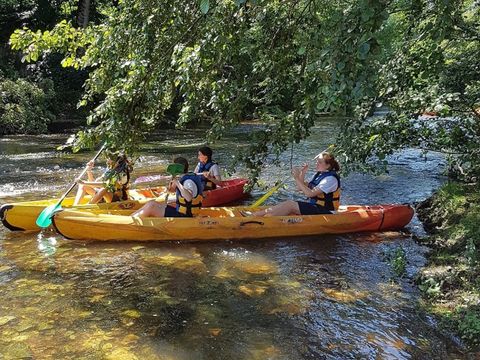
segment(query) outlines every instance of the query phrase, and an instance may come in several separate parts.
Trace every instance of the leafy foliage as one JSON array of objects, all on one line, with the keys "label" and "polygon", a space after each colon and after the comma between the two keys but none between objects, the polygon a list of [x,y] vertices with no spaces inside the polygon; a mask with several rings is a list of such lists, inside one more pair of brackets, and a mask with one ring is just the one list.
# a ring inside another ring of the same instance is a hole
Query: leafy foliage
[{"label": "leafy foliage", "polygon": [[[95,127],[80,135],[81,143],[88,138],[107,138],[112,145],[134,147],[153,126],[171,121],[167,114],[176,112],[175,125],[181,127],[201,121],[210,122],[209,140],[218,139],[230,128],[247,118],[255,118],[265,123],[265,128],[254,135],[252,149],[243,157],[249,167],[258,168],[269,152],[279,153],[292,141],[297,142],[305,138],[319,113],[347,113],[367,95],[372,95],[369,77],[376,73],[381,52],[378,39],[382,25],[388,17],[386,1],[333,2],[324,0],[291,2],[267,1],[166,1],[160,5],[152,0],[119,1],[118,6],[105,9],[103,22],[83,30],[74,29],[70,23],[64,22],[47,32],[35,32],[25,29],[17,31],[11,38],[12,47],[23,50],[25,60],[34,60],[50,49],[66,53],[63,65],[91,69],[82,104],[99,102],[88,121]],[[85,52],[79,56],[79,48],[85,48]]]},{"label": "leafy foliage", "polygon": [[[384,160],[398,148],[415,146],[428,150],[442,151],[449,155],[453,175],[469,181],[478,181],[480,174],[480,72],[480,3],[471,1],[418,1],[399,11],[389,20],[392,24],[403,23],[405,29],[396,36],[402,36],[402,41],[396,41],[377,78],[377,91],[359,110],[360,117],[347,123],[340,143],[343,154],[357,168],[364,168],[370,159]],[[374,103],[386,102],[392,111],[384,117],[370,119]]]},{"label": "leafy foliage", "polygon": [[436,194],[418,206],[417,211],[419,218],[427,224],[427,229],[434,231],[434,235],[421,240],[433,248],[429,256],[429,263],[421,272],[419,278],[419,287],[423,292],[425,300],[439,316],[443,323],[456,331],[465,342],[473,349],[480,349],[480,309],[478,305],[480,300],[480,259],[478,255],[480,247],[480,230],[478,225],[480,221],[480,193],[478,186],[450,182],[441,187]]},{"label": "leafy foliage", "polygon": [[[10,39],[12,47],[23,51],[25,61],[34,61],[51,50],[66,54],[61,65],[90,70],[81,105],[91,104],[94,108],[88,121],[93,126],[79,134],[77,148],[105,138],[113,146],[134,149],[155,126],[174,124],[179,128],[200,122],[211,124],[207,137],[213,141],[244,119],[259,119],[264,125],[263,129],[252,134],[252,147],[241,156],[249,168],[257,170],[269,154],[278,154],[292,144],[308,136],[309,130],[322,113],[350,115],[336,149],[355,168],[367,169],[377,165],[386,166],[386,157],[400,147],[413,146],[449,152],[456,172],[471,180],[477,180],[479,170],[479,108],[480,80],[479,3],[472,1],[450,0],[331,1],[321,0],[281,1],[275,0],[238,1],[224,0],[169,0],[161,3],[151,0],[133,0],[104,5],[100,11],[103,18],[85,29],[78,29],[67,18],[48,31],[17,30]],[[381,119],[370,119],[374,103],[386,102],[392,111]],[[418,119],[425,112],[431,112],[442,117]],[[368,163],[373,158],[381,162]]]},{"label": "leafy foliage", "polygon": [[46,132],[48,123],[55,118],[51,111],[51,103],[53,96],[52,83],[47,81],[43,82],[40,86],[22,79],[14,80],[0,78],[0,92],[2,96],[0,103],[0,135],[19,133],[37,134]]},{"label": "leafy foliage", "polygon": [[389,250],[385,254],[385,260],[389,262],[393,273],[396,278],[401,278],[406,275],[406,269],[408,261],[406,256],[406,252],[402,246],[399,246]]}]

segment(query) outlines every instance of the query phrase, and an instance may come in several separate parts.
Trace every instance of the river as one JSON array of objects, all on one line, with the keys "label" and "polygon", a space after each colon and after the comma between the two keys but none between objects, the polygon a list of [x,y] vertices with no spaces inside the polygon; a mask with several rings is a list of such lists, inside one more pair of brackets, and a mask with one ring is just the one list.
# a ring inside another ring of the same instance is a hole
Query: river
[{"label": "river", "polygon": [[[442,359],[463,358],[462,350],[455,341],[439,332],[433,320],[418,309],[419,294],[412,279],[425,260],[426,249],[413,241],[411,234],[423,235],[421,224],[415,219],[405,232],[397,232],[238,242],[224,241],[205,243],[85,243],[65,240],[49,229],[37,234],[13,233],[2,227],[0,233],[0,358],[65,359]],[[0,138],[0,203],[59,196],[92,154],[58,154],[53,149],[65,141],[65,135],[21,136]],[[425,198],[445,180],[442,175],[443,161],[439,154],[423,154],[408,148],[392,157],[389,175],[380,176],[351,174],[343,180],[343,203],[361,204],[417,202]],[[159,170],[176,155],[186,156],[194,163],[196,150],[202,143],[203,129],[182,132],[168,131],[162,132],[142,146],[142,154],[135,166],[136,175]],[[336,133],[338,119],[324,119],[315,126],[309,139],[294,147],[293,163],[301,163],[327,147]],[[225,167],[244,144],[251,127],[243,125],[214,146],[216,160]],[[280,158],[281,164],[267,167],[262,176],[269,185],[282,178],[290,185],[271,198],[268,203],[299,196],[292,194],[293,185],[289,178],[290,151]],[[402,245],[408,260],[406,276],[399,279],[393,273],[386,255]],[[255,190],[245,203],[252,203],[265,190]]]}]

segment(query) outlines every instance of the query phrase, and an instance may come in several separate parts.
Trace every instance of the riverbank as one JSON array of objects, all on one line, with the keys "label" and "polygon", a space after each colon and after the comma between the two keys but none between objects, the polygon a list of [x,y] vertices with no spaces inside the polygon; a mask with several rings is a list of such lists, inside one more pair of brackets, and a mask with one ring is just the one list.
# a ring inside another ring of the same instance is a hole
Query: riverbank
[{"label": "riverbank", "polygon": [[461,184],[450,182],[441,187],[433,196],[421,203],[417,208],[418,216],[424,224],[425,228],[431,235],[419,241],[432,249],[428,257],[428,263],[419,274],[417,280],[418,285],[422,292],[422,305],[439,319],[442,327],[456,333],[472,351],[480,351],[480,200],[480,190],[478,186]]}]

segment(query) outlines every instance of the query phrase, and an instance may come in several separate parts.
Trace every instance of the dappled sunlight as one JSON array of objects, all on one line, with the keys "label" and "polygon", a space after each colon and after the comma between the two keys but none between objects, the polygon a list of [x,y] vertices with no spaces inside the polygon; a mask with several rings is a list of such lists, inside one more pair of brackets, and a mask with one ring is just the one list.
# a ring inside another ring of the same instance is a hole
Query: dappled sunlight
[{"label": "dappled sunlight", "polygon": [[243,285],[239,285],[238,287],[238,291],[248,296],[252,297],[256,296],[263,295],[268,288],[268,286],[257,284],[245,284]]},{"label": "dappled sunlight", "polygon": [[358,300],[362,300],[366,298],[369,294],[363,291],[357,291],[349,289],[347,290],[340,290],[329,288],[324,288],[323,291],[327,297],[339,302],[348,303],[352,303]]},{"label": "dappled sunlight", "polygon": [[[20,234],[2,230],[0,236],[0,357],[16,359],[21,358],[147,360],[234,359],[371,358],[442,358],[450,341],[431,329],[431,325],[415,309],[417,298],[407,278],[392,283],[389,264],[383,258],[384,247],[381,243],[406,246],[413,252],[419,252],[415,244],[405,242],[407,237],[396,232],[339,236],[296,237],[293,241],[278,238],[263,242],[155,243],[88,243],[64,240],[49,229],[37,234]],[[89,153],[79,153],[74,160],[59,160],[60,169],[38,178],[36,185],[17,182],[16,175],[8,173],[3,178],[28,200],[58,195],[88,157]],[[200,144],[199,136],[204,130],[190,129],[174,138],[170,136],[166,144],[162,140],[144,145],[158,154],[145,156],[136,165],[137,176],[163,170],[171,155],[185,155],[194,164],[196,145],[184,147],[185,135],[192,144]],[[405,185],[404,173],[393,176],[388,188],[380,188],[369,178],[345,178],[347,204],[400,200],[394,185]],[[299,162],[328,145],[326,140],[337,127],[338,119],[328,119],[313,129],[311,139],[295,148],[294,162]],[[232,144],[244,145],[237,133],[233,138],[219,140],[217,152],[219,163],[230,164]],[[272,165],[266,168],[262,176],[270,184],[280,177],[289,182],[286,162],[281,168]],[[47,165],[43,159],[29,159],[25,165],[14,159],[8,161],[8,168],[19,167],[22,173]],[[273,195],[268,204],[284,200],[290,193],[282,191]],[[440,180],[422,173],[430,186],[427,192]],[[235,211],[225,210],[223,216],[239,215]],[[256,188],[255,197],[264,193]],[[221,210],[207,210],[218,215]],[[248,127],[238,131],[249,132]],[[175,219],[168,219],[169,226]]]},{"label": "dappled sunlight", "polygon": [[278,273],[278,265],[264,257],[260,255],[246,252],[242,254],[225,252],[216,255],[220,258],[221,268],[217,271],[215,276],[221,278],[246,278],[252,275],[270,275]]},{"label": "dappled sunlight", "polygon": [[141,258],[145,263],[153,265],[164,266],[181,270],[199,272],[199,273],[206,272],[207,269],[204,263],[201,255],[192,248],[188,248],[184,249],[179,249],[174,252],[166,252],[163,254],[145,252],[144,254],[141,254]]}]

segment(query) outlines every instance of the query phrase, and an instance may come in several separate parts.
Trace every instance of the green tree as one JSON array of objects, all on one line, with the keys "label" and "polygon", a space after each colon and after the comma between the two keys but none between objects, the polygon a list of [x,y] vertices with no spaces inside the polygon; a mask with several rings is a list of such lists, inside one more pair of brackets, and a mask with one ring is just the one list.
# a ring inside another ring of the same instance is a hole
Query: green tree
[{"label": "green tree", "polygon": [[[398,148],[414,146],[449,152],[459,171],[471,177],[478,172],[478,92],[479,6],[477,2],[456,0],[394,1],[333,1],[319,0],[285,1],[264,0],[252,1],[190,1],[168,0],[160,4],[152,0],[132,0],[102,7],[103,20],[81,29],[64,20],[48,31],[17,30],[10,39],[13,49],[23,50],[25,61],[37,61],[44,53],[54,50],[64,53],[63,66],[90,70],[81,105],[91,104],[95,106],[88,120],[92,126],[79,134],[77,145],[82,146],[105,138],[114,146],[133,148],[155,126],[173,122],[178,128],[200,121],[209,123],[208,139],[215,140],[245,118],[259,119],[266,126],[252,135],[252,146],[242,157],[250,169],[258,169],[270,153],[278,154],[291,144],[308,136],[311,127],[321,113],[350,115],[336,148],[354,168],[367,168],[371,158],[381,160],[370,164],[383,165],[386,157]],[[374,104],[385,101],[393,111],[381,119],[370,119]],[[447,118],[425,121],[411,121],[426,111],[433,111]]]},{"label": "green tree", "polygon": [[[381,36],[382,26],[388,17],[387,1],[334,2],[330,1],[188,1],[170,0],[160,4],[152,0],[119,1],[118,6],[104,9],[105,21],[80,30],[65,20],[46,32],[35,32],[27,29],[17,30],[11,37],[12,47],[23,50],[25,61],[35,61],[44,53],[53,49],[65,53],[63,65],[91,69],[82,104],[96,102],[96,106],[88,120],[94,127],[79,135],[80,145],[91,139],[106,138],[113,144],[132,147],[155,125],[171,121],[166,114],[176,110],[175,125],[181,127],[193,122],[205,121],[212,125],[207,137],[215,140],[244,118],[257,118],[266,124],[265,129],[255,134],[254,145],[244,158],[250,168],[259,167],[269,152],[279,153],[291,142],[305,138],[319,113],[348,113],[367,96],[372,96],[371,77],[377,72],[382,51],[377,38]],[[87,49],[82,56],[78,56],[80,47]]]},{"label": "green tree", "polygon": [[37,134],[46,132],[48,125],[54,117],[52,113],[52,100],[54,94],[52,90],[52,82],[45,80],[41,84],[37,85],[24,79],[18,79],[14,81],[9,79],[2,79],[0,76],[0,92],[2,95],[0,102],[0,135],[20,133]]},{"label": "green tree", "polygon": [[[472,1],[421,1],[400,10],[389,18],[390,27],[402,22],[404,30],[395,35],[396,40],[390,55],[386,57],[376,81],[375,95],[363,103],[357,118],[347,123],[340,139],[341,150],[355,169],[387,164],[385,158],[399,148],[414,147],[447,153],[450,162],[452,175],[468,181],[478,181],[480,172],[480,3]],[[392,111],[388,115],[371,119],[371,115],[376,103],[386,102]]]}]

